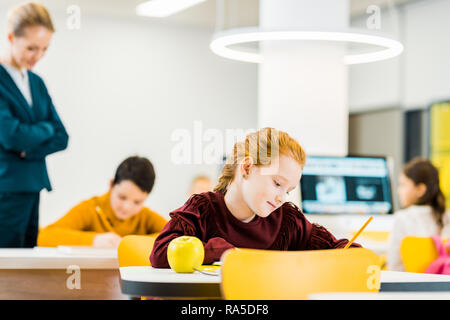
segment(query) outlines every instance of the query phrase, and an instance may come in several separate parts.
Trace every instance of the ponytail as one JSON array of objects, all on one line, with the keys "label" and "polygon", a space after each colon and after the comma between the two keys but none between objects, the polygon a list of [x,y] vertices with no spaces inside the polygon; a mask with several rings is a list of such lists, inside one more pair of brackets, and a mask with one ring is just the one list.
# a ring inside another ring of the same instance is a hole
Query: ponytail
[{"label": "ponytail", "polygon": [[226,193],[228,187],[231,183],[233,180],[237,165],[233,164],[225,164],[225,165],[222,170],[221,176],[219,178],[218,183],[214,189],[212,190],[215,192],[220,192],[224,194]]},{"label": "ponytail", "polygon": [[438,170],[428,159],[416,158],[406,164],[403,170],[403,174],[413,181],[415,185],[422,184],[426,185],[426,192],[421,198],[417,200],[417,205],[429,205],[432,207],[435,220],[439,228],[442,229],[443,225],[443,217],[446,210],[445,203],[445,197],[440,187],[439,174]]},{"label": "ponytail", "polygon": [[444,225],[443,221],[443,217],[446,209],[445,204],[445,197],[440,189],[439,189],[437,194],[436,195],[432,200],[430,204],[433,209],[433,213],[435,217],[437,223],[439,227],[439,229],[442,229]]},{"label": "ponytail", "polygon": [[229,185],[230,185],[234,178],[236,169],[238,165],[239,152],[242,148],[244,144],[243,142],[237,142],[233,148],[233,152],[231,156],[226,163],[222,169],[221,174],[218,180],[218,184],[216,186],[213,190],[213,192],[220,192],[226,194],[227,189]]}]

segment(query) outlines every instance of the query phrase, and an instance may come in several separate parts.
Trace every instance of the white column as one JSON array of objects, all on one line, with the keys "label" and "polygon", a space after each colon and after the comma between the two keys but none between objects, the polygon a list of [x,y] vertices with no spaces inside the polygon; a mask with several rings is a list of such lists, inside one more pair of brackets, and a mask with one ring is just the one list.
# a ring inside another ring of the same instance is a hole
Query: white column
[{"label": "white column", "polygon": [[[342,62],[347,48],[342,44],[319,41],[274,41],[260,43],[260,49],[264,57],[264,62],[259,65],[258,112],[258,127],[270,126],[287,132],[299,141],[309,155],[346,155],[348,147],[347,66]],[[298,28],[306,30],[341,30],[349,26],[349,5],[347,0],[260,0],[260,28],[274,30],[286,28]]]},{"label": "white column", "polygon": [[[345,45],[320,41],[274,41],[260,43],[260,50],[264,57],[264,62],[259,65],[258,104],[258,127],[270,126],[287,132],[299,141],[308,155],[347,155],[348,146],[347,68],[343,61],[346,50]],[[260,28],[269,30],[292,29],[327,31],[341,30],[349,26],[349,4],[347,0],[260,0]],[[300,196],[298,188],[291,195],[289,200],[299,205]]]}]

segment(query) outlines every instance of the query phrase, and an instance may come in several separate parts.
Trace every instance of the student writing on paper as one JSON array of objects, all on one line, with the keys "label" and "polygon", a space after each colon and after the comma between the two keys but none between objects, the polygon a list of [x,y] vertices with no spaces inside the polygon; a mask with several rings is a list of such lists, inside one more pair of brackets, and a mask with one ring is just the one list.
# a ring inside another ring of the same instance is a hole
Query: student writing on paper
[{"label": "student writing on paper", "polygon": [[[183,235],[196,236],[203,242],[205,250],[204,265],[220,260],[221,255],[228,249],[236,247],[278,250],[305,250],[343,248],[349,241],[345,239],[337,239],[323,227],[309,222],[298,207],[286,201],[286,197],[299,183],[306,158],[304,151],[298,142],[286,133],[272,128],[265,128],[247,135],[245,141],[236,143],[232,154],[223,168],[219,181],[213,192],[207,192],[191,196],[182,207],[171,212],[171,219],[156,239],[150,258],[151,266],[159,268],[168,268],[167,248],[171,240]],[[361,247],[354,243],[351,247]]]},{"label": "student writing on paper", "polygon": [[387,266],[389,270],[396,271],[404,271],[404,267],[401,260],[400,249],[402,240],[407,236],[428,237],[435,235],[440,235],[444,237],[450,237],[450,217],[448,212],[445,207],[445,199],[440,187],[438,170],[433,166],[431,162],[425,159],[415,158],[406,164],[399,178],[398,193],[399,199],[403,209],[394,214],[394,224],[390,236],[388,253],[387,254]]},{"label": "student writing on paper", "polygon": [[38,235],[38,246],[77,245],[99,247],[118,247],[121,237],[128,235],[148,235],[160,232],[167,221],[157,213],[144,206],[144,202],[152,190],[155,179],[155,174],[152,163],[148,159],[136,156],[125,159],[117,168],[114,179],[110,182],[110,189],[106,194],[83,201],[70,210],[67,214],[57,221],[43,229]]}]

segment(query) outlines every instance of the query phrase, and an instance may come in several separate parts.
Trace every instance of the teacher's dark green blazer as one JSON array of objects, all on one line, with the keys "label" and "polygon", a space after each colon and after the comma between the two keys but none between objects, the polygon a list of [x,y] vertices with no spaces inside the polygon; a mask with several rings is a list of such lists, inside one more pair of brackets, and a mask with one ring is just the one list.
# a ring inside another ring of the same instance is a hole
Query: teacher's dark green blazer
[{"label": "teacher's dark green blazer", "polygon": [[43,189],[52,190],[46,167],[45,156],[65,149],[68,144],[68,134],[56,111],[43,80],[33,72],[28,71],[29,80],[32,97],[32,106],[30,107],[6,69],[0,64],[0,192],[38,192]]}]

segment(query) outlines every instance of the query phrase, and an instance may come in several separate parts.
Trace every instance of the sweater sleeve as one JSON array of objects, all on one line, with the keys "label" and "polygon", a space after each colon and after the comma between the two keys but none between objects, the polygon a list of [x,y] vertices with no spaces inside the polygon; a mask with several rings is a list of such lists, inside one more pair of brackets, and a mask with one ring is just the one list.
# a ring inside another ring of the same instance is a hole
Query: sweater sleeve
[{"label": "sweater sleeve", "polygon": [[148,216],[146,226],[146,230],[148,234],[160,233],[168,221],[160,215],[152,210],[148,209]]},{"label": "sweater sleeve", "polygon": [[38,239],[38,246],[55,247],[61,245],[78,245],[91,246],[95,237],[98,233],[97,232],[87,231],[90,227],[92,218],[92,214],[94,214],[94,208],[89,200],[82,202],[73,208],[64,216],[54,223],[46,227],[39,232]]},{"label": "sweater sleeve", "polygon": [[182,236],[194,236],[200,239],[204,245],[205,253],[203,264],[209,264],[220,259],[221,256],[226,250],[235,247],[222,238],[218,237],[207,239],[203,239],[202,235],[204,227],[201,220],[201,215],[206,213],[210,209],[206,199],[201,195],[193,195],[183,207],[170,213],[171,219],[165,226],[155,241],[153,249],[150,258],[151,265],[156,268],[168,268],[169,264],[167,258],[167,249],[171,241],[176,238]]},{"label": "sweater sleeve", "polygon": [[[349,241],[346,239],[336,239],[325,227],[308,221],[301,210],[294,203],[287,203],[290,205],[286,205],[285,224],[291,232],[284,232],[284,237],[280,238],[290,238],[293,243],[289,246],[289,250],[312,250],[331,249],[344,248]],[[356,243],[352,243],[349,247],[360,247],[362,246]],[[280,245],[278,246],[282,248],[286,246]]]},{"label": "sweater sleeve", "polygon": [[[305,248],[307,250],[335,249],[344,248],[350,240],[345,239],[337,239],[324,227],[317,224],[312,224],[311,234]],[[349,246],[357,248],[362,246],[356,243],[353,243]]]}]

